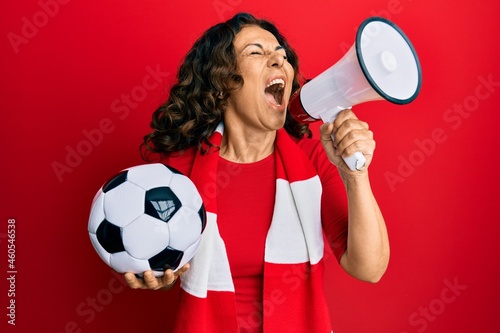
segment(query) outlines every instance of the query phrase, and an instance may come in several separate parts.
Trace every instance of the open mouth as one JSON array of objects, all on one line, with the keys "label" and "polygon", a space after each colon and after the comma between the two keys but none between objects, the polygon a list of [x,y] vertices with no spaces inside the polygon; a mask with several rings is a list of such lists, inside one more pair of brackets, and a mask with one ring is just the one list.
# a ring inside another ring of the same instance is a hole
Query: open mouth
[{"label": "open mouth", "polygon": [[268,83],[268,84],[265,89],[265,94],[267,99],[270,103],[275,105],[280,106],[282,105],[284,92],[285,83],[283,79],[277,78]]}]

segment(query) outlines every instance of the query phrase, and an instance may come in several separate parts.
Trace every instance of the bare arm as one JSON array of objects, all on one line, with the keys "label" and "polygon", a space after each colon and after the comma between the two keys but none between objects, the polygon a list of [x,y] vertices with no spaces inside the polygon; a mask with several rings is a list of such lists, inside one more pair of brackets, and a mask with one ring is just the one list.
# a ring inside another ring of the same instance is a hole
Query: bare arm
[{"label": "bare arm", "polygon": [[[373,156],[375,145],[372,132],[368,129],[368,125],[358,119],[351,110],[343,110],[337,117],[333,123],[321,125],[321,140],[330,161],[337,166],[345,186],[348,200],[348,232],[347,249],[341,258],[340,263],[342,267],[347,273],[360,280],[371,282],[378,282],[387,269],[389,258],[389,242],[385,222],[381,212],[371,189],[368,173],[368,168]],[[366,157],[366,164],[362,171],[351,171],[344,163],[342,156],[349,156],[360,150]],[[335,140],[330,139],[333,132]]]},{"label": "bare arm", "polygon": [[372,193],[367,174],[366,176],[352,179],[348,179],[345,183],[348,197],[348,212],[349,216],[347,249],[341,258],[340,263],[344,270],[351,275],[361,280],[371,282],[378,282],[387,269],[389,258],[389,242],[386,228],[384,220],[377,203]]}]

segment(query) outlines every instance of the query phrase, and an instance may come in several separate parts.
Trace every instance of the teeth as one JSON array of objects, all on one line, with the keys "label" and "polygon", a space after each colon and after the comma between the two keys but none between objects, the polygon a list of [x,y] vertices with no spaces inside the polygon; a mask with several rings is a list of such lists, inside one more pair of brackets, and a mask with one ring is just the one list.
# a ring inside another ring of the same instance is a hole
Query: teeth
[{"label": "teeth", "polygon": [[278,84],[280,85],[280,88],[284,87],[284,80],[279,78],[277,79],[275,79],[270,82],[266,87],[267,88],[268,88],[273,85]]}]

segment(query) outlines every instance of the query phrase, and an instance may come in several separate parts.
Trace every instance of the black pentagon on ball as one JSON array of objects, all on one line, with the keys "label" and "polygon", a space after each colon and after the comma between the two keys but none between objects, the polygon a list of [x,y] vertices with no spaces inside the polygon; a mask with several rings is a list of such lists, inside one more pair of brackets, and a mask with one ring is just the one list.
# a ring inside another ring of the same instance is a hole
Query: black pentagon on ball
[{"label": "black pentagon on ball", "polygon": [[115,188],[125,182],[126,182],[127,178],[128,170],[124,170],[119,173],[107,181],[103,186],[103,192],[105,193]]},{"label": "black pentagon on ball", "polygon": [[103,220],[99,226],[96,231],[96,235],[99,242],[104,249],[109,253],[116,253],[120,252],[125,251],[120,228],[106,220]]},{"label": "black pentagon on ball", "polygon": [[150,190],[146,191],[145,200],[145,214],[149,215],[153,217],[161,220],[167,223],[175,213],[180,209],[182,205],[180,201],[174,193],[169,187],[158,187]]},{"label": "black pentagon on ball", "polygon": [[175,270],[179,265],[182,259],[184,253],[181,251],[172,248],[169,246],[163,250],[159,253],[148,260],[149,263],[152,270],[159,271],[164,271],[169,268]]},{"label": "black pentagon on ball", "polygon": [[168,165],[162,164],[173,173],[176,174],[183,175],[185,175],[176,169]]},{"label": "black pentagon on ball", "polygon": [[202,226],[201,232],[203,233],[204,230],[206,225],[206,211],[203,204],[202,204],[198,212],[198,214],[200,218]]}]

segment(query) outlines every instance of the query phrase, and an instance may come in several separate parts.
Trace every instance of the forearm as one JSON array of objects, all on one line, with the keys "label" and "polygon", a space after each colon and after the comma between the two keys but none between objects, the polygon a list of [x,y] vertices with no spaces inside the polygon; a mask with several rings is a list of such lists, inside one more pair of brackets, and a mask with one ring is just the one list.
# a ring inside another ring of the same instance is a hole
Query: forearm
[{"label": "forearm", "polygon": [[377,282],[385,272],[389,261],[389,243],[386,226],[381,212],[371,189],[367,171],[365,171],[359,175],[347,177],[343,177],[348,199],[348,217],[349,221],[348,228],[347,250],[342,257],[340,262],[344,270],[351,275],[361,280],[371,282]]}]

